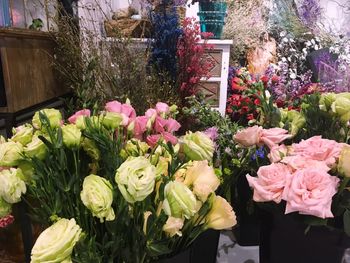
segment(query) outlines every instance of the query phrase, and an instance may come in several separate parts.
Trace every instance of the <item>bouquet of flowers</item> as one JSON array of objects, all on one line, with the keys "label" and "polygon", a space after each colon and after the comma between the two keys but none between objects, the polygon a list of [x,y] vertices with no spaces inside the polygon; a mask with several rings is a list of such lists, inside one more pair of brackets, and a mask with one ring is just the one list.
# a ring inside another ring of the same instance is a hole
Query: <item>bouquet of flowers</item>
[{"label": "bouquet of flowers", "polygon": [[[348,192],[349,180],[349,172],[347,163],[349,150],[348,139],[349,133],[348,122],[350,118],[346,109],[350,106],[348,99],[349,93],[336,94],[332,93],[309,95],[302,105],[301,113],[294,110],[283,112],[282,122],[289,118],[284,124],[289,123],[289,125],[284,125],[293,133],[289,134],[287,129],[278,128],[264,129],[258,126],[250,127],[237,133],[234,138],[242,147],[257,148],[264,146],[265,155],[269,160],[268,164],[259,165],[257,172],[247,176],[248,183],[254,189],[253,201],[276,204],[287,214],[297,212],[301,220],[309,225],[326,225],[339,227],[339,217],[343,217],[343,221],[340,225],[348,235],[350,222],[349,213],[349,196]],[[287,143],[282,143],[285,139]]]},{"label": "bouquet of flowers", "polygon": [[[92,114],[86,109],[79,111],[65,122],[57,109],[45,109],[37,112],[33,118],[32,123],[17,128],[13,137],[0,144],[0,164],[2,168],[0,175],[1,210],[16,201],[26,192],[25,200],[31,207],[32,218],[48,227],[38,238],[32,250],[32,262],[152,262],[178,253],[189,246],[197,236],[207,229],[225,229],[235,225],[235,214],[227,201],[214,193],[221,183],[211,164],[214,148],[213,140],[201,132],[189,133],[178,139],[174,134],[181,126],[174,118],[176,113],[176,106],[169,107],[166,103],[158,103],[154,109],[149,109],[144,116],[137,116],[132,106],[128,103],[123,104],[117,101],[113,101],[106,104],[104,111],[98,114]],[[9,209],[0,216],[9,214]]]}]

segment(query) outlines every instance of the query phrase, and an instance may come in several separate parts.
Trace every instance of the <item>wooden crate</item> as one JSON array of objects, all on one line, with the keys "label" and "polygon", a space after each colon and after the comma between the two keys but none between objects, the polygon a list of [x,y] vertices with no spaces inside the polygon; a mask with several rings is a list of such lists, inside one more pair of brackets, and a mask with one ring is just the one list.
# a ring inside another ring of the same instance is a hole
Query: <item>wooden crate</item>
[{"label": "wooden crate", "polygon": [[0,29],[0,50],[2,69],[6,100],[2,99],[2,102],[6,101],[6,106],[1,105],[0,109],[0,113],[14,113],[44,102],[67,93],[67,89],[62,85],[57,82],[53,66],[54,42],[48,33],[22,29]]}]

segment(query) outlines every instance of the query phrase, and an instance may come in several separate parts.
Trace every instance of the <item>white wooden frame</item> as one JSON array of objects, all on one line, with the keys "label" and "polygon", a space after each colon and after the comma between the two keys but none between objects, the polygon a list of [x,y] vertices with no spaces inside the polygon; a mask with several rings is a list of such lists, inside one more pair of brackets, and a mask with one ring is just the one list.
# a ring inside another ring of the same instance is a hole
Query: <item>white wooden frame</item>
[{"label": "white wooden frame", "polygon": [[[222,51],[221,64],[221,72],[220,77],[212,77],[208,79],[203,79],[203,81],[208,82],[220,82],[219,104],[219,108],[214,108],[220,112],[222,116],[224,116],[226,111],[227,94],[228,80],[229,67],[230,51],[230,47],[233,43],[233,41],[231,40],[207,40],[206,43],[210,45],[213,45],[213,49]],[[204,40],[202,40],[201,43],[204,43]]]}]

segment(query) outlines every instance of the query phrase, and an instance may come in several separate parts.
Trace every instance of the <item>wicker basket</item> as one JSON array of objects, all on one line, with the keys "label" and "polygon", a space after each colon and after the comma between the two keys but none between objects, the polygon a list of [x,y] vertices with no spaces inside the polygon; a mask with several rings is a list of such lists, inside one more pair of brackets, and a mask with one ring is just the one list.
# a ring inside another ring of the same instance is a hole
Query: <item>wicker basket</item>
[{"label": "wicker basket", "polygon": [[150,37],[151,28],[151,24],[149,20],[141,19],[143,20],[136,20],[128,18],[122,18],[124,19],[114,20],[108,20],[104,22],[105,29],[107,37],[124,37],[141,38],[145,38]]},{"label": "wicker basket", "polygon": [[[167,6],[165,7],[165,11],[167,14],[172,13],[175,7],[175,12],[176,12],[179,18],[179,23],[181,26],[186,16],[186,7],[180,6]],[[155,13],[160,13],[161,15],[164,11],[164,5],[158,5],[154,10]]]}]

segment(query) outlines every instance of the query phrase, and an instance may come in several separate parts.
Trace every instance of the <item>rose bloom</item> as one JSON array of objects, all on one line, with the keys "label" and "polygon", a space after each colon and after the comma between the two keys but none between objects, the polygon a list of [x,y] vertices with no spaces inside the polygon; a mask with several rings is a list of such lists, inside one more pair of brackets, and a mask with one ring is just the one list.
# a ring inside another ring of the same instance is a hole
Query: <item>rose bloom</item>
[{"label": "rose bloom", "polygon": [[263,128],[258,126],[254,126],[245,129],[236,133],[235,137],[234,135],[234,140],[246,147],[254,146],[255,145],[259,144],[263,130]]},{"label": "rose bloom", "polygon": [[273,201],[277,203],[281,203],[282,196],[287,180],[287,176],[290,176],[291,172],[290,168],[286,165],[281,163],[272,163],[272,164],[265,166],[260,167],[257,173],[258,175],[257,177],[253,177],[249,175],[246,176],[249,184],[254,190],[253,200],[257,202],[262,202]]},{"label": "rose bloom", "polygon": [[294,156],[287,156],[282,159],[281,162],[286,164],[294,171],[304,169],[310,167],[316,167],[321,170],[323,170],[327,172],[331,169],[329,168],[331,167],[327,166],[326,162],[313,160],[313,159],[308,158],[298,155]]},{"label": "rose bloom", "polygon": [[261,135],[261,139],[260,140],[271,149],[283,141],[292,137],[292,135],[287,133],[289,132],[288,131],[284,129],[280,128],[272,128],[268,129],[264,129]]},{"label": "rose bloom", "polygon": [[337,192],[339,180],[338,178],[329,174],[325,171],[316,167],[310,167],[308,168],[296,171],[293,175],[289,176],[287,184],[283,194],[283,198],[287,203],[285,213],[286,214],[294,212],[299,212],[300,214],[311,215],[322,218],[328,218],[333,217],[331,210],[332,198]]},{"label": "rose bloom", "polygon": [[275,163],[281,161],[282,158],[287,155],[288,149],[285,145],[277,145],[279,146],[275,146],[271,149],[269,155],[268,153],[268,157],[271,163]]},{"label": "rose bloom", "polygon": [[299,155],[311,159],[319,161],[325,161],[326,164],[331,167],[336,163],[337,159],[340,155],[341,151],[344,145],[333,140],[323,139],[319,136],[315,136],[306,140],[302,140],[299,144],[293,144],[292,147],[291,155]]}]

